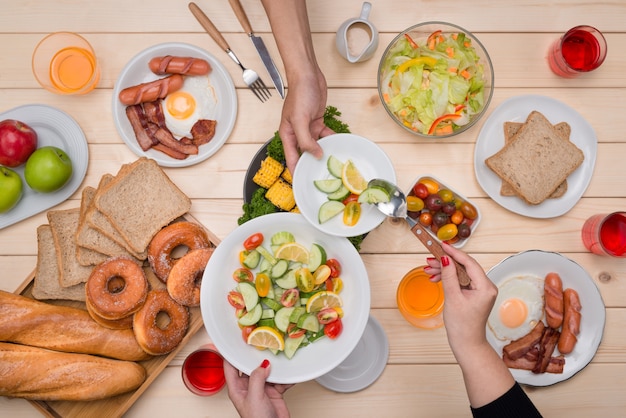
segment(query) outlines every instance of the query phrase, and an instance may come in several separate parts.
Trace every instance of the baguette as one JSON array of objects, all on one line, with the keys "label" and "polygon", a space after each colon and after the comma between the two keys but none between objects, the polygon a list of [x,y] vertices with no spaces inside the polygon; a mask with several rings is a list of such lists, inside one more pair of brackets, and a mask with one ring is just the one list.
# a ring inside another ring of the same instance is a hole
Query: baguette
[{"label": "baguette", "polygon": [[132,362],[108,359],[85,354],[63,353],[40,348],[8,343],[0,343],[0,396],[15,397],[33,400],[60,401],[87,401],[107,398],[136,389],[146,380],[146,370],[139,364]]},{"label": "baguette", "polygon": [[85,310],[41,302],[22,296],[0,291],[0,317],[3,321],[0,325],[0,341],[10,342],[50,349],[58,351],[99,355],[122,360],[137,361],[151,358],[139,346],[131,329],[121,330],[114,330],[105,328],[96,323]]}]

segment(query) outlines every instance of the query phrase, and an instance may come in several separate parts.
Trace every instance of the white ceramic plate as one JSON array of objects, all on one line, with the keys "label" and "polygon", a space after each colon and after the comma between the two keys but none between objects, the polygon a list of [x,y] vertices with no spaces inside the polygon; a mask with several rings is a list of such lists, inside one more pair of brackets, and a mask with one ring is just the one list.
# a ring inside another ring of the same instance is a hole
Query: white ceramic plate
[{"label": "white ceramic plate", "polygon": [[[534,218],[550,218],[559,216],[569,211],[579,200],[589,184],[594,169],[597,149],[597,137],[592,127],[578,112],[561,102],[548,97],[536,95],[525,95],[511,98],[505,101],[493,111],[481,129],[476,142],[474,156],[474,167],[477,180],[485,192],[495,201],[503,207],[515,213]],[[567,122],[571,127],[570,141],[584,152],[584,162],[567,178],[568,186],[567,192],[561,198],[550,198],[538,205],[529,205],[519,198],[500,195],[501,180],[485,163],[486,159],[500,150],[504,145],[504,137],[503,124],[507,121],[523,123],[532,110],[540,111],[553,125],[562,122]]]},{"label": "white ceramic plate", "polygon": [[[325,234],[314,228],[300,214],[288,213],[276,213],[255,218],[241,225],[226,237],[218,246],[207,264],[203,277],[201,289],[201,309],[204,325],[211,339],[225,359],[242,372],[249,375],[267,357],[273,366],[268,381],[286,384],[303,382],[315,379],[329,372],[341,363],[354,349],[362,337],[368,320],[370,305],[370,288],[367,272],[360,256],[352,244],[346,239]],[[231,277],[234,270],[240,266],[238,255],[246,238],[254,233],[261,232],[268,241],[275,232],[290,231],[295,237],[297,242],[308,248],[315,242],[324,247],[329,258],[336,258],[341,264],[344,287],[341,293],[344,313],[342,334],[336,339],[323,338],[305,347],[300,348],[291,360],[281,354],[274,357],[269,351],[261,351],[244,342],[235,315],[234,308],[227,302],[227,294],[237,286]]]},{"label": "white ceramic plate", "polygon": [[376,178],[380,178],[396,184],[396,175],[391,161],[382,149],[372,141],[354,134],[340,133],[321,138],[318,142],[324,153],[321,159],[317,159],[309,153],[303,153],[298,162],[294,175],[293,184],[294,196],[298,207],[306,219],[316,228],[328,234],[345,237],[356,236],[367,233],[382,223],[386,216],[373,205],[366,204],[362,206],[361,216],[357,224],[351,227],[344,225],[341,214],[320,225],[318,221],[318,212],[321,205],[328,200],[325,194],[317,189],[314,185],[314,180],[332,178],[327,168],[327,158],[332,155],[344,162],[350,158],[367,181]]},{"label": "white ceramic plate", "polygon": [[[228,138],[234,126],[237,113],[237,99],[234,85],[231,77],[223,65],[213,56],[201,48],[186,43],[165,43],[150,47],[133,57],[122,71],[115,85],[112,97],[112,112],[115,124],[119,134],[124,141],[137,156],[146,156],[155,160],[159,165],[167,167],[185,167],[199,163],[207,159],[219,150]],[[209,81],[214,87],[218,102],[215,118],[217,122],[215,135],[209,143],[200,146],[198,155],[191,155],[184,160],[174,159],[157,150],[149,150],[144,152],[138,144],[131,125],[125,113],[126,106],[121,103],[118,98],[119,92],[125,88],[135,85],[155,80],[163,77],[152,73],[148,66],[151,58],[164,55],[187,56],[205,59],[211,65],[212,70],[209,74]]]},{"label": "white ceramic plate", "polygon": [[[605,322],[605,307],[599,291],[590,275],[578,264],[558,253],[536,250],[529,250],[506,258],[490,270],[487,275],[496,285],[508,278],[522,274],[529,274],[543,277],[550,272],[555,272],[559,274],[563,283],[563,288],[571,288],[577,291],[582,305],[580,333],[578,337],[578,341],[573,352],[565,356],[565,366],[562,374],[554,374],[550,373],[536,374],[526,370],[510,369],[516,380],[521,383],[534,386],[548,386],[568,379],[581,370],[592,360],[602,339]],[[503,346],[508,342],[497,340],[487,325],[487,338],[496,351],[501,355]]]},{"label": "white ceramic plate", "polygon": [[336,392],[348,393],[363,390],[372,384],[380,377],[386,366],[389,353],[388,339],[381,325],[374,317],[370,316],[364,333],[359,343],[352,352],[343,362],[330,372],[316,379],[319,384],[327,388]]},{"label": "white ceramic plate", "polygon": [[29,188],[24,179],[24,165],[12,169],[22,177],[24,194],[16,206],[10,211],[0,215],[0,229],[25,219],[59,204],[69,198],[80,186],[85,176],[89,161],[89,151],[85,135],[79,125],[71,116],[60,110],[49,106],[38,104],[31,104],[18,107],[0,114],[0,120],[9,119],[15,119],[24,122],[35,130],[38,136],[38,148],[44,146],[55,146],[66,151],[72,162],[73,173],[68,183],[60,190],[50,193],[38,193]]}]

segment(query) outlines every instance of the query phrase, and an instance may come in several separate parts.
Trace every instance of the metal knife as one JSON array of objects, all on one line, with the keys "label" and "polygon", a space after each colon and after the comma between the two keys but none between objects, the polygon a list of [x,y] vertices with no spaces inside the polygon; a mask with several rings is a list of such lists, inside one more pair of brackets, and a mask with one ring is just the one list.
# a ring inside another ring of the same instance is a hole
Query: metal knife
[{"label": "metal knife", "polygon": [[284,86],[282,78],[263,41],[260,37],[255,36],[246,14],[239,0],[228,0],[231,6],[244,30],[252,41],[270,76],[274,85],[282,99],[285,97]]}]

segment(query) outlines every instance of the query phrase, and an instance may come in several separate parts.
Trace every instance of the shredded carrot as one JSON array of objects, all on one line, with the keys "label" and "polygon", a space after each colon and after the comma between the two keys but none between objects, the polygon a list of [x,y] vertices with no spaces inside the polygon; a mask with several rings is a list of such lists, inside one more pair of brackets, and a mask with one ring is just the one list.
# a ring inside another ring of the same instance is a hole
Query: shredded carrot
[{"label": "shredded carrot", "polygon": [[454,57],[454,48],[452,47],[448,47],[447,49],[446,47],[446,52],[449,57],[452,58]]},{"label": "shredded carrot", "polygon": [[458,70],[457,67],[449,67],[448,71],[451,73],[452,73],[456,74]]},{"label": "shredded carrot", "polygon": [[461,71],[460,75],[466,79],[468,79],[468,81],[471,77],[471,74],[466,70],[462,70],[464,71]]},{"label": "shredded carrot", "polygon": [[384,93],[383,96],[385,103],[389,103],[390,99],[388,93]]},{"label": "shredded carrot", "polygon": [[452,125],[448,124],[436,129],[435,134],[436,135],[440,135],[449,134],[453,132],[453,128]]}]

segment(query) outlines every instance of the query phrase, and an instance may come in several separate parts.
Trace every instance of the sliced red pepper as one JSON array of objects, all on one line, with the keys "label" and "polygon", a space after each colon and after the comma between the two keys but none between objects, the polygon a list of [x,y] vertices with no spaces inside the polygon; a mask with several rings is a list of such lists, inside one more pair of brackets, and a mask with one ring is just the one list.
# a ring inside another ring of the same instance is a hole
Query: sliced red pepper
[{"label": "sliced red pepper", "polygon": [[462,114],[458,114],[454,113],[456,114],[446,114],[436,119],[430,127],[427,134],[431,135],[434,133],[439,124],[440,124],[445,121],[450,121],[458,119],[462,117]]},{"label": "sliced red pepper", "polygon": [[413,49],[418,49],[419,47],[415,41],[411,38],[409,34],[406,34],[404,35],[410,45]]}]

